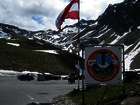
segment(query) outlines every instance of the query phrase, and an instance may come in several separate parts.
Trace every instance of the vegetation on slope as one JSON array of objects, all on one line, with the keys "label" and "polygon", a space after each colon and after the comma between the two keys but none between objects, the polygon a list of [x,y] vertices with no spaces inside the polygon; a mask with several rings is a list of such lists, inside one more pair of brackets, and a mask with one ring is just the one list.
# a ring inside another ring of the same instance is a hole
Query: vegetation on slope
[{"label": "vegetation on slope", "polygon": [[[67,74],[73,70],[73,64],[74,58],[71,57],[72,60],[69,60],[69,62],[65,53],[64,55],[58,54],[53,54],[41,52],[37,52],[33,50],[46,50],[51,48],[44,46],[38,44],[33,41],[35,40],[30,41],[26,39],[22,38],[19,39],[12,40],[0,39],[0,69],[4,69],[13,70],[22,71],[26,70],[35,71],[44,72],[48,72],[56,74]],[[19,43],[20,45],[19,47],[10,45],[7,44],[7,42],[15,43]],[[51,47],[52,48],[51,50],[55,48]]]},{"label": "vegetation on slope", "polygon": [[[85,90],[84,93],[85,104],[83,105],[122,105],[121,102],[122,102],[126,99],[130,97],[140,97],[140,90],[139,85],[140,85],[138,80],[134,81],[132,81],[128,83],[124,83],[123,85],[118,85],[102,86],[95,86],[91,88]],[[83,95],[82,91],[79,91],[75,90],[66,95],[75,103],[78,103],[75,105],[82,105],[82,93]],[[138,105],[140,104],[135,104]],[[124,105],[126,105],[125,103]]]}]

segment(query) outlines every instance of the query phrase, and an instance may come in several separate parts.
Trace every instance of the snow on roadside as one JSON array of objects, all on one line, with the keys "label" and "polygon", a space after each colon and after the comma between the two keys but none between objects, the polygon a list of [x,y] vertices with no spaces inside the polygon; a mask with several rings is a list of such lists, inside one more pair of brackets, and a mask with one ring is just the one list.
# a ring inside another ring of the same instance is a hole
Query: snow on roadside
[{"label": "snow on roadside", "polygon": [[[0,76],[17,76],[18,75],[31,73],[32,74],[35,76],[37,76],[37,74],[42,74],[38,72],[24,71],[20,72],[12,70],[0,70]],[[61,75],[62,79],[64,77],[68,77],[68,75]],[[46,73],[48,72],[44,73],[44,74],[49,75],[54,75],[51,73]]]},{"label": "snow on roadside", "polygon": [[0,76],[4,76],[1,72],[0,75]]},{"label": "snow on roadside", "polygon": [[23,71],[19,73],[27,74],[28,73],[39,74],[39,72],[35,72],[27,71]]},{"label": "snow on roadside", "polygon": [[24,74],[31,73],[35,75],[39,74],[39,72],[24,71],[20,72],[12,70],[0,70],[0,76],[15,76],[20,74]]},{"label": "snow on roadside", "polygon": [[20,72],[15,71],[11,70],[0,70],[0,76],[13,76],[19,74]]}]

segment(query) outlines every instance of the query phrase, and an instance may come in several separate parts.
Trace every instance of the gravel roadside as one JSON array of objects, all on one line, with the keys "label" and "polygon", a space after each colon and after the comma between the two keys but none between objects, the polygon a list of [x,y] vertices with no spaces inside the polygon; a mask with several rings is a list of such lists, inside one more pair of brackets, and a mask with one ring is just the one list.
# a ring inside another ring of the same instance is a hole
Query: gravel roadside
[{"label": "gravel roadside", "polygon": [[52,101],[53,105],[78,105],[75,103],[73,103],[71,99],[66,96],[59,96],[55,98],[54,97]]}]

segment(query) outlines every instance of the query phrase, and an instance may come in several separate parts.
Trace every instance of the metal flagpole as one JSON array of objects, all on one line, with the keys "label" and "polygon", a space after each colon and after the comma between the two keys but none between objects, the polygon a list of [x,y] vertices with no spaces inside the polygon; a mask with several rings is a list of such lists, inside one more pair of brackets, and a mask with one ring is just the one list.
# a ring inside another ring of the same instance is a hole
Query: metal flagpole
[{"label": "metal flagpole", "polygon": [[[78,0],[78,10],[79,12],[78,25],[79,23],[78,28],[78,53],[79,59],[80,57],[80,34],[79,36],[80,32],[80,0]],[[85,102],[84,95],[84,69],[82,67],[82,105],[85,105],[85,103],[84,100]],[[79,69],[81,68],[80,63],[80,59],[78,61]],[[82,51],[82,58],[84,58],[83,48]],[[79,81],[79,79],[77,80]],[[79,82],[77,83],[79,84]],[[79,70],[79,71],[80,71],[81,70]],[[78,85],[78,86],[79,86],[80,85]],[[79,89],[79,88],[78,87],[78,89]]]},{"label": "metal flagpole", "polygon": [[[81,57],[80,56],[80,35],[79,37],[80,30],[80,23],[79,25],[80,19],[80,0],[78,0],[78,12],[79,10],[78,15],[79,15],[78,22],[78,41],[77,39],[78,47],[77,45],[78,49],[78,57]],[[79,68],[78,77],[78,90],[80,90],[80,80],[79,76],[80,68],[80,59],[78,58],[78,64]]]}]

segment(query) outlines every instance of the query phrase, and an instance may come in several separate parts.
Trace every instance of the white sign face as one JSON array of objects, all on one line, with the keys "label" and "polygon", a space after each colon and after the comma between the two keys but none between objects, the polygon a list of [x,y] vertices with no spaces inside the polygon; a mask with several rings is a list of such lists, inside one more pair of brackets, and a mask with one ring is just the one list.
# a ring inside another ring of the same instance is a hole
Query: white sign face
[{"label": "white sign face", "polygon": [[96,47],[87,47],[85,50],[85,69],[86,67],[85,76],[85,80],[89,85],[105,83],[110,84],[114,84],[121,83],[122,77],[122,48],[118,46],[112,46],[102,47],[98,46]]}]

